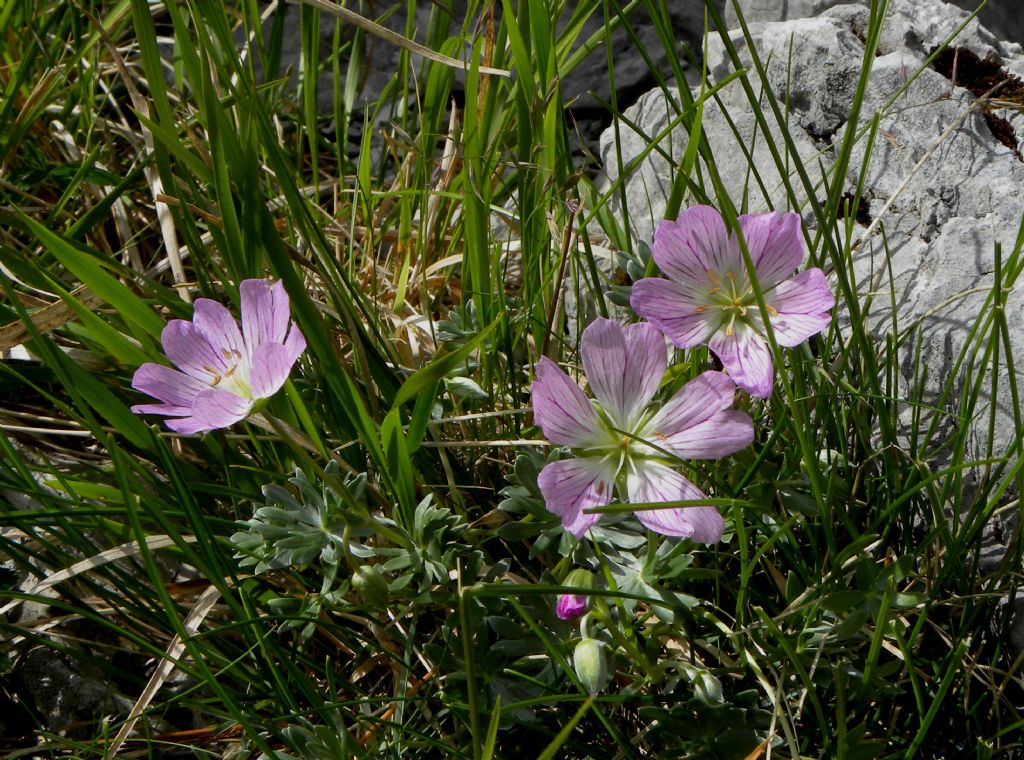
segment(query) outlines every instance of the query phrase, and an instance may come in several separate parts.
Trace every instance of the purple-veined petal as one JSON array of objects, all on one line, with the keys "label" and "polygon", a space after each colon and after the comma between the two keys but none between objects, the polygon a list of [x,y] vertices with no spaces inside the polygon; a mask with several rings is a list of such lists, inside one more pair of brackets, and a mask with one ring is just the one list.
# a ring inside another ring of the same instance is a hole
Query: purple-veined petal
[{"label": "purple-veined petal", "polygon": [[720,213],[710,206],[695,205],[684,210],[675,221],[663,221],[655,232],[652,250],[653,256],[660,269],[671,278],[684,284],[699,288],[710,287],[714,284],[709,278],[708,271],[720,277],[725,271],[742,272],[742,260],[736,240],[728,232]]},{"label": "purple-veined petal", "polygon": [[746,325],[737,324],[734,333],[728,337],[724,331],[719,331],[709,341],[708,346],[718,357],[736,385],[747,391],[750,395],[761,398],[770,398],[774,379],[774,372],[771,352],[765,341]]},{"label": "purple-veined petal", "polygon": [[766,213],[743,215],[738,220],[752,260],[754,264],[761,287],[766,289],[786,278],[803,262],[804,252],[800,215],[790,211],[789,213]]},{"label": "purple-veined petal", "polygon": [[787,347],[795,346],[826,328],[833,318],[828,312],[835,304],[835,297],[822,271],[813,267],[780,284],[766,295],[766,301],[778,314],[771,317],[771,324],[779,345]]},{"label": "purple-veined petal", "polygon": [[645,425],[641,437],[649,440],[658,445],[664,445],[665,441],[694,426],[707,420],[719,412],[731,408],[734,400],[736,386],[731,378],[721,372],[707,371],[687,383],[664,404],[661,408]]},{"label": "purple-veined petal", "polygon": [[192,416],[187,418],[166,420],[167,426],[174,431],[184,434],[190,434],[228,427],[246,417],[252,409],[252,401],[220,389],[209,389],[198,395],[192,407]]},{"label": "purple-veined petal", "polygon": [[541,356],[536,368],[536,376],[532,386],[532,402],[535,419],[547,439],[553,443],[575,447],[584,447],[601,440],[602,425],[599,416],[579,386],[551,360]]},{"label": "purple-veined petal", "polygon": [[287,379],[295,360],[287,346],[280,344],[268,344],[259,345],[253,353],[250,376],[250,386],[253,398],[258,399],[266,398],[277,392],[283,385]]},{"label": "purple-veined petal", "polygon": [[305,350],[307,346],[306,340],[296,324],[292,321],[291,326],[284,344],[290,358],[290,363],[293,364]]},{"label": "purple-veined petal", "polygon": [[141,405],[133,405],[130,410],[136,414],[156,414],[175,417],[191,416],[191,407],[180,406],[171,404],[143,404]]},{"label": "purple-veined petal", "polygon": [[214,350],[205,336],[193,323],[182,320],[171,320],[162,331],[161,339],[164,350],[169,360],[185,373],[208,386],[225,373],[229,366],[226,358],[221,352]]},{"label": "purple-veined petal", "polygon": [[621,429],[631,432],[637,419],[657,390],[667,365],[667,349],[662,335],[653,325],[638,323],[624,327],[613,320],[598,318],[583,333],[581,344],[581,357],[588,382],[601,408],[610,415],[615,425]]},{"label": "purple-veined petal", "polygon": [[259,346],[266,344],[280,344],[284,342],[289,322],[289,300],[282,281],[273,284],[261,279],[250,279],[242,282],[240,287],[242,331],[245,343],[251,353]]},{"label": "purple-veined petal", "polygon": [[145,363],[135,371],[131,385],[134,389],[147,394],[165,403],[173,406],[191,408],[198,394],[210,388],[209,384],[201,382],[177,370],[156,363]]},{"label": "purple-veined petal", "polygon": [[653,439],[655,443],[683,459],[717,459],[727,456],[747,447],[752,443],[754,436],[753,422],[747,413],[739,410],[717,411],[709,418],[667,437],[663,440]]},{"label": "purple-veined petal", "polygon": [[209,432],[211,429],[204,419],[193,416],[169,419],[165,420],[166,426],[172,431],[184,435],[192,435],[202,433]]},{"label": "purple-veined petal", "polygon": [[538,477],[538,485],[544,497],[546,508],[560,517],[564,528],[578,538],[599,520],[600,514],[584,514],[583,509],[608,505],[611,499],[615,475],[614,464],[610,467],[595,459],[578,458],[553,462],[545,466]]},{"label": "purple-veined petal", "polygon": [[[719,541],[724,530],[724,520],[713,506],[694,506],[638,511],[634,515],[643,525],[656,532],[664,535],[689,538],[695,542],[709,544]],[[707,496],[681,475],[663,464],[649,460],[643,460],[636,463],[635,470],[626,477],[630,503],[640,504],[687,500],[701,500]]]},{"label": "purple-veined petal", "polygon": [[679,348],[688,348],[705,343],[713,331],[713,326],[709,317],[710,312],[703,311],[704,306],[693,297],[693,293],[687,286],[659,278],[644,278],[633,284],[630,303],[634,312],[657,327]]},{"label": "purple-veined petal", "polygon": [[773,317],[771,321],[778,344],[785,347],[793,347],[826,329],[832,321],[832,316],[828,312],[816,314],[781,314],[777,317]]},{"label": "purple-veined petal", "polygon": [[239,362],[247,363],[249,357],[238,325],[230,313],[221,303],[205,298],[200,298],[195,301],[193,323],[203,336],[205,336],[213,350],[221,354],[228,364]]}]

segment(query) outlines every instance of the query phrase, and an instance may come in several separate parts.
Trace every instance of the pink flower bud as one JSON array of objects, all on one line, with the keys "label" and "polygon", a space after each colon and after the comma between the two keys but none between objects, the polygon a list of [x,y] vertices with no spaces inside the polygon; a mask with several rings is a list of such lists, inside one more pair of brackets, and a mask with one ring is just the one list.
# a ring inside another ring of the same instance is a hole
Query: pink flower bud
[{"label": "pink flower bud", "polygon": [[574,620],[583,615],[586,610],[587,604],[587,597],[582,595],[568,594],[564,594],[559,596],[556,606],[556,614],[560,619],[568,621]]}]

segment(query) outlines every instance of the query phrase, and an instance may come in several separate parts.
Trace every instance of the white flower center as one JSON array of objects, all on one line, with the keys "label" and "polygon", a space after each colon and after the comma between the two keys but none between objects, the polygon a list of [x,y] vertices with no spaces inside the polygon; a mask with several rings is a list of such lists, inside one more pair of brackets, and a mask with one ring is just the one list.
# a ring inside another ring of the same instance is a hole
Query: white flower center
[{"label": "white flower center", "polygon": [[600,457],[602,464],[607,465],[610,471],[614,466],[615,480],[625,471],[633,470],[635,462],[645,459],[663,457],[664,455],[645,441],[645,436],[665,438],[659,433],[645,430],[645,424],[650,415],[644,415],[629,434],[613,427],[608,420],[603,419],[602,434],[603,440],[585,449],[583,455]]},{"label": "white flower center", "polygon": [[211,374],[210,386],[222,389],[242,398],[251,399],[252,393],[249,383],[249,373],[245,357],[236,349],[220,349],[227,366],[223,369],[218,369],[208,366],[202,368]]},{"label": "white flower center", "polygon": [[[711,286],[707,291],[702,304],[696,308],[697,313],[703,313],[713,309],[721,312],[718,330],[724,327],[725,335],[731,337],[734,333],[737,321],[743,324],[749,324],[760,332],[763,327],[762,319],[753,290],[745,274],[741,272],[738,276],[730,270],[721,275],[709,269],[706,274]],[[778,312],[771,306],[767,306],[768,313],[774,317]]]}]

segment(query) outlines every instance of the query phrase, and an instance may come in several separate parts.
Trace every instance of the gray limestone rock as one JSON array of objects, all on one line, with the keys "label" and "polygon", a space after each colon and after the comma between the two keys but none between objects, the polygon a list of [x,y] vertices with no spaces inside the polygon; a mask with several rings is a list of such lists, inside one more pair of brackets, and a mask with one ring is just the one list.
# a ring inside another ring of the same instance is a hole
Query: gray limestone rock
[{"label": "gray limestone rock", "polygon": [[[791,20],[819,15],[828,9],[851,0],[736,0],[746,22],[770,22]],[[978,21],[993,33],[996,38],[1024,44],[1024,18],[1021,14],[1019,0],[990,0],[978,16]],[[918,6],[932,14],[932,23],[942,25],[950,19],[948,10],[935,11],[928,2]],[[738,25],[736,10],[732,0],[727,0],[725,7],[725,20],[731,29]],[[953,0],[961,11],[972,12],[980,5],[980,0]],[[957,26],[946,26],[946,34],[952,33]],[[862,0],[866,6],[868,0]]]},{"label": "gray limestone rock", "polygon": [[84,674],[80,669],[48,647],[36,647],[24,655],[16,665],[15,672],[31,699],[35,710],[48,730],[73,735],[83,727],[88,727],[98,716],[127,714],[133,706],[132,701],[117,692],[107,683],[99,678]]},{"label": "gray limestone rock", "polygon": [[[899,330],[920,325],[922,358],[929,368],[931,399],[937,399],[940,386],[956,370],[955,362],[992,287],[997,243],[1006,257],[1012,251],[1024,211],[1024,167],[1018,151],[1024,137],[1020,119],[1009,118],[1010,131],[997,137],[993,118],[1011,115],[1000,110],[988,116],[971,107],[975,96],[923,63],[930,50],[954,29],[936,20],[964,18],[963,11],[938,1],[892,0],[880,56],[874,59],[858,129],[878,114],[878,133],[871,147],[862,134],[855,146],[847,175],[839,179],[849,190],[856,186],[861,166],[870,158],[863,188],[870,219],[878,221],[869,238],[865,225],[854,226],[857,293],[877,292],[869,324],[876,336],[889,331],[896,317]],[[867,8],[855,4],[832,7],[824,16],[752,26],[753,40],[767,69],[767,79],[780,101],[789,106],[786,115],[795,153],[807,170],[816,196],[824,199],[823,181],[832,177],[836,146],[845,133],[864,51],[862,40]],[[767,107],[762,109],[770,126],[767,137],[757,126],[756,114],[737,81],[722,90],[721,103],[707,102],[702,124],[714,156],[714,165],[737,205],[745,200],[750,211],[795,207],[810,225],[815,219],[807,211],[807,192],[793,170],[780,171],[768,148],[769,140],[786,153],[781,133]],[[675,168],[685,151],[687,134],[676,128],[631,173],[626,180],[626,208],[634,238],[647,241],[663,213]],[[994,389],[986,388],[970,423],[971,453],[984,459],[989,432],[988,415],[994,408],[993,441],[996,454],[1007,451],[1015,435],[1009,380],[1003,368]],[[647,93],[626,115],[640,133],[620,124],[622,160],[627,165],[663,130],[675,112],[661,91]],[[975,25],[968,30],[967,46],[980,55],[997,54],[1011,71],[1024,67],[1021,47],[996,40],[988,31]],[[1006,314],[1015,357],[1024,357],[1024,300],[1019,291],[1010,292]],[[709,45],[708,63],[712,81],[720,81],[734,70],[720,42]],[[610,181],[619,178],[612,130],[602,136],[602,154]],[[960,424],[955,401],[942,410],[950,424]],[[908,387],[914,370],[908,359],[903,378]],[[749,53],[741,48],[742,65],[749,62]],[[742,37],[734,32],[732,39],[742,48]],[[888,307],[891,293],[896,305],[895,313]],[[792,153],[783,166],[793,167]]]}]

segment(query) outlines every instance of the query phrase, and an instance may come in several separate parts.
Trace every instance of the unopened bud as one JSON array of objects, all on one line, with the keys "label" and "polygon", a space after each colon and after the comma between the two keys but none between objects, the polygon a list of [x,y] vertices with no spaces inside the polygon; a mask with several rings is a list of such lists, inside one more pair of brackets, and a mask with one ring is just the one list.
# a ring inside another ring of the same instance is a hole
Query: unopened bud
[{"label": "unopened bud", "polygon": [[[556,614],[560,619],[568,621],[577,619],[585,613],[588,603],[588,597],[581,594],[564,594],[559,596],[556,606]],[[565,586],[589,590],[593,588],[594,582],[592,573],[579,567],[569,573],[564,582]]]},{"label": "unopened bud", "polygon": [[352,574],[352,586],[362,597],[368,607],[372,609],[382,609],[387,606],[389,597],[389,584],[385,577],[370,565],[362,565]]},{"label": "unopened bud", "polygon": [[592,638],[584,638],[577,644],[573,656],[574,669],[581,683],[591,696],[598,694],[604,686],[607,678],[607,668],[605,658],[603,654],[601,642]]},{"label": "unopened bud", "polygon": [[568,594],[564,594],[559,596],[556,606],[556,615],[562,620],[567,621],[571,621],[576,619],[583,615],[587,607],[587,597],[580,595]]}]

